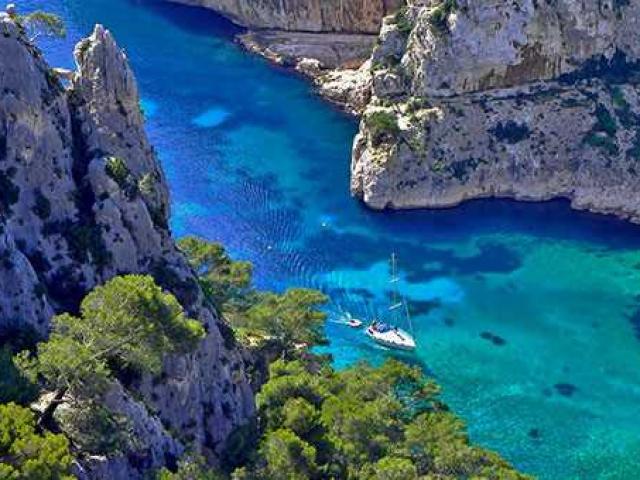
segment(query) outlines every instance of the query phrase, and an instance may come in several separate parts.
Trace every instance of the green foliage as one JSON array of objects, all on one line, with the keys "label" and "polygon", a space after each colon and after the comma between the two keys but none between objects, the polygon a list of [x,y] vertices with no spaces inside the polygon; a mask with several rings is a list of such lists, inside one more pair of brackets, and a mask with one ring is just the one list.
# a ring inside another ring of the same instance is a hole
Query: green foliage
[{"label": "green foliage", "polygon": [[25,377],[15,364],[13,358],[13,353],[7,345],[0,349],[0,404],[15,402],[24,405],[36,399],[38,391],[37,387]]},{"label": "green foliage", "polygon": [[85,401],[74,405],[74,409],[63,409],[58,417],[59,422],[63,425],[65,434],[70,438],[74,446],[78,448],[83,452],[93,454],[111,454],[121,452],[133,438],[130,423],[125,417],[113,413],[95,401]]},{"label": "green foliage", "polygon": [[230,258],[223,246],[194,237],[185,237],[178,242],[178,246],[186,255],[190,264],[198,273],[201,286],[206,296],[225,316],[237,333],[248,342],[254,337],[275,342],[284,352],[293,352],[300,343],[310,346],[326,342],[323,331],[326,315],[318,309],[327,301],[327,297],[318,291],[306,289],[291,289],[282,294],[267,292],[257,292],[251,285],[253,268],[251,262],[235,261]]},{"label": "green foliage", "polygon": [[417,480],[418,476],[416,467],[412,462],[412,461],[406,458],[388,457],[384,457],[369,468],[370,472],[363,472],[363,477],[372,480]]},{"label": "green foliage", "polygon": [[435,32],[441,34],[448,33],[449,29],[448,19],[450,15],[456,11],[458,7],[456,0],[444,0],[432,9],[428,18],[429,24]]},{"label": "green foliage", "polygon": [[395,22],[398,30],[402,35],[408,36],[413,28],[413,23],[408,15],[408,7],[403,5],[396,13],[394,17]]},{"label": "green foliage", "polygon": [[46,386],[52,389],[69,389],[76,395],[91,398],[102,392],[117,369],[125,368],[140,372],[160,373],[163,356],[169,353],[179,353],[191,351],[205,334],[203,328],[198,321],[187,319],[180,305],[173,295],[163,292],[149,276],[128,275],[115,278],[92,291],[81,303],[81,318],[65,314],[52,318],[52,332],[48,341],[37,344],[37,359],[31,359],[24,353],[21,358],[24,370],[43,379]]},{"label": "green foliage", "polygon": [[270,480],[306,480],[313,477],[317,473],[316,456],[316,449],[311,445],[300,438],[294,433],[287,429],[279,429],[267,433],[260,447],[260,453],[266,463],[264,473]]},{"label": "green foliage", "polygon": [[619,153],[619,148],[615,140],[608,136],[601,133],[591,131],[584,139],[585,143],[591,146],[598,148],[602,150],[609,155],[614,156]]},{"label": "green foliage", "polygon": [[179,463],[177,472],[172,472],[166,468],[164,468],[157,474],[157,480],[221,480],[224,478],[222,475],[207,467],[205,460],[200,456],[188,456]]},{"label": "green foliage", "polygon": [[587,133],[584,139],[585,144],[601,149],[609,156],[614,156],[619,154],[619,149],[616,138],[617,130],[617,123],[607,108],[602,104],[597,104],[595,112],[596,118],[596,122],[591,131]]},{"label": "green foliage", "polygon": [[44,36],[58,38],[64,38],[66,35],[66,29],[63,20],[57,15],[39,10],[31,13],[25,16],[18,17],[18,21],[28,33],[32,41],[36,39],[39,36]]},{"label": "green foliage", "polygon": [[114,156],[106,157],[105,166],[105,170],[108,176],[111,178],[123,189],[127,188],[130,171],[126,163],[122,158]]},{"label": "green foliage", "polygon": [[72,458],[69,452],[69,445],[67,439],[61,435],[56,435],[48,432],[42,435],[36,433],[35,415],[29,410],[12,403],[0,405],[0,478],[10,480],[70,480],[74,477],[70,473]]},{"label": "green foliage", "polygon": [[312,359],[291,361],[278,360],[271,365],[270,378],[256,397],[262,437],[255,459],[237,478],[302,479],[338,478],[372,480],[408,480],[420,478],[452,479],[457,478],[526,479],[498,456],[470,444],[462,423],[439,402],[437,385],[425,378],[419,369],[393,360],[378,368],[363,364],[338,372]]},{"label": "green foliage", "polygon": [[150,196],[154,194],[156,186],[156,181],[152,173],[147,173],[142,176],[138,182],[138,188],[141,193],[146,196]]},{"label": "green foliage", "polygon": [[398,125],[396,116],[392,113],[387,111],[375,111],[364,118],[371,135],[372,143],[377,146],[383,143],[388,143],[393,141],[396,137],[400,130]]},{"label": "green foliage", "polygon": [[230,306],[228,302],[242,303],[247,297],[251,291],[251,286],[253,267],[251,263],[246,261],[235,261],[230,258],[221,244],[211,242],[195,237],[185,237],[178,242],[178,246],[186,255],[191,265],[197,272],[202,289],[209,300],[219,309],[224,310],[225,305]]},{"label": "green foliage", "polygon": [[308,289],[289,289],[284,294],[266,293],[261,295],[259,301],[246,312],[246,325],[253,330],[257,330],[274,339],[287,351],[293,350],[299,344],[305,344],[309,346],[325,343],[324,328],[326,314],[318,309],[327,301],[327,297],[319,291]]},{"label": "green foliage", "polygon": [[603,132],[612,137],[616,135],[617,131],[617,125],[615,120],[607,108],[603,104],[598,104],[595,111],[597,122],[594,127],[594,131]]}]

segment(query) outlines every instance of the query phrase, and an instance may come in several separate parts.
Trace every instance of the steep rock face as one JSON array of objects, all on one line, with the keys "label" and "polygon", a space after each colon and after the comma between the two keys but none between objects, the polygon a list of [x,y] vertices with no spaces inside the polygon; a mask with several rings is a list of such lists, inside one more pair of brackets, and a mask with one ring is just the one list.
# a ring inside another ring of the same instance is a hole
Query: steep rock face
[{"label": "steep rock face", "polygon": [[377,34],[382,18],[397,8],[400,4],[400,0],[236,0],[172,0],[182,3],[209,8],[228,17],[237,24],[254,29],[263,29],[306,32],[332,32]]},{"label": "steep rock face", "polygon": [[372,98],[363,115],[360,131],[354,142],[352,166],[352,192],[374,208],[446,207],[474,197],[504,196],[530,200],[567,197],[575,207],[616,214],[640,222],[640,200],[636,193],[640,185],[640,104],[636,63],[640,54],[640,2],[562,0],[555,2],[518,1],[511,2],[459,0],[455,3],[433,0],[411,2],[401,20],[386,18],[372,61]]},{"label": "steep rock face", "polygon": [[432,12],[441,1],[433,0],[425,6],[417,6],[415,25],[403,64],[411,80],[410,92],[417,95],[456,94],[499,87],[511,87],[538,80],[549,80],[578,69],[588,60],[602,56],[611,59],[618,50],[634,61],[640,54],[638,26],[640,20],[640,5],[635,1],[624,2],[609,0],[587,2],[575,0],[561,0],[554,2],[523,0],[508,2],[493,0],[480,2],[473,0],[459,0],[456,7],[446,19],[442,20],[442,27],[434,27]]},{"label": "steep rock face", "polygon": [[143,378],[129,387],[139,392],[143,401],[132,399],[126,391],[115,392],[105,400],[108,405],[130,418],[142,441],[120,457],[80,459],[82,476],[92,478],[139,478],[182,452],[187,442],[215,460],[231,430],[250,419],[254,410],[253,396],[244,368],[243,356],[229,331],[204,300],[194,274],[182,254],[176,249],[168,229],[169,197],[163,174],[144,131],[136,83],[123,52],[117,47],[110,33],[100,26],[75,49],[78,70],[69,88],[64,88],[39,53],[24,37],[12,20],[0,19],[0,90],[0,227],[0,335],[28,327],[45,336],[53,312],[76,309],[81,298],[94,286],[122,273],[151,273],[165,289],[173,291],[190,315],[204,322],[208,335],[194,354],[167,359],[161,379]]},{"label": "steep rock face", "polygon": [[304,58],[318,60],[325,69],[358,68],[370,56],[383,17],[395,11],[404,4],[404,0],[222,0],[168,0],[173,2],[208,8],[225,16],[237,24],[251,29],[248,33],[239,36],[240,42],[250,50],[280,64],[295,65]]}]

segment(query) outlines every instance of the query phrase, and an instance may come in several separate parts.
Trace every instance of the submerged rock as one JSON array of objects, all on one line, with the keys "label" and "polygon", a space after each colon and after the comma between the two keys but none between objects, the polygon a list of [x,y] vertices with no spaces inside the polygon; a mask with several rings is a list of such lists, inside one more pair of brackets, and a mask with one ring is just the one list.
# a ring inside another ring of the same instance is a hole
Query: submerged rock
[{"label": "submerged rock", "polygon": [[93,287],[123,273],[150,273],[162,287],[174,293],[191,316],[205,324],[208,335],[194,354],[167,358],[161,379],[144,378],[134,382],[135,398],[124,392],[111,394],[108,404],[131,419],[141,438],[138,446],[120,456],[80,459],[79,470],[85,478],[142,478],[148,469],[158,468],[189,445],[215,461],[231,431],[248,421],[254,412],[254,399],[245,368],[244,355],[215,311],[206,305],[195,275],[175,245],[168,228],[169,196],[164,175],[145,133],[136,82],[123,51],[118,48],[110,32],[99,25],[75,50],[77,69],[67,90],[12,20],[4,16],[0,21],[0,88],[3,92],[0,102],[0,334],[20,329],[31,329],[45,337],[53,313],[76,310],[82,297]]}]

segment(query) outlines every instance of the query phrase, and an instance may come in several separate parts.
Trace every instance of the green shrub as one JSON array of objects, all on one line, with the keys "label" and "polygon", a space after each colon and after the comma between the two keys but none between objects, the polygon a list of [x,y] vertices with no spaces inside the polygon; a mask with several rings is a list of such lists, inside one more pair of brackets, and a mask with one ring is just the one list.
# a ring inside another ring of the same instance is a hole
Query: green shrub
[{"label": "green shrub", "polygon": [[396,116],[392,113],[387,111],[376,111],[367,116],[366,120],[366,124],[371,134],[372,142],[375,146],[393,141],[398,134],[400,130],[398,125]]},{"label": "green shrub", "polygon": [[595,132],[590,132],[585,138],[585,143],[591,146],[601,149],[609,155],[616,156],[619,152],[619,148],[615,140],[601,133]]},{"label": "green shrub", "polygon": [[436,33],[447,33],[449,30],[448,20],[449,16],[457,10],[457,0],[443,0],[440,4],[433,8],[428,19],[430,25]]},{"label": "green shrub", "polygon": [[395,23],[399,32],[407,37],[413,29],[413,23],[410,19],[408,15],[408,6],[404,6],[399,10],[397,11],[394,17]]},{"label": "green shrub", "polygon": [[106,159],[105,168],[107,175],[115,181],[120,187],[124,189],[127,185],[128,178],[130,173],[125,161],[119,157],[111,156]]},{"label": "green shrub", "polygon": [[603,132],[610,136],[615,136],[617,132],[617,124],[615,120],[607,108],[602,104],[598,104],[596,108],[595,114],[597,119],[597,123],[594,127],[594,131]]},{"label": "green shrub", "polygon": [[12,403],[0,405],[0,478],[4,479],[63,480],[71,480],[75,477],[71,475],[72,457],[69,451],[69,441],[62,435],[58,435],[47,432],[42,434],[37,431],[35,415],[28,408],[24,408]]},{"label": "green shrub", "polygon": [[0,349],[0,403],[15,402],[24,405],[34,400],[37,396],[38,390],[37,386],[30,382],[15,365],[11,349],[6,346]]},{"label": "green shrub", "polygon": [[271,364],[268,381],[263,386],[256,399],[260,419],[259,446],[243,470],[244,478],[266,478],[276,480],[339,478],[379,480],[414,480],[418,478],[486,478],[524,480],[530,478],[518,473],[497,455],[471,444],[462,421],[449,412],[439,399],[438,386],[423,375],[419,369],[392,359],[376,368],[363,363],[337,372],[318,358],[288,362],[279,360]]}]

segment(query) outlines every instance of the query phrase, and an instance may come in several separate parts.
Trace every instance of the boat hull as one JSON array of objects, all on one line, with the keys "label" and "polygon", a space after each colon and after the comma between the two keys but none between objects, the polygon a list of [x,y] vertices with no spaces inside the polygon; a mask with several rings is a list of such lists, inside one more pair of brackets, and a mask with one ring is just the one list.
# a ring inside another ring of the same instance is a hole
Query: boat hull
[{"label": "boat hull", "polygon": [[413,351],[417,348],[414,339],[407,332],[400,330],[396,331],[392,330],[387,332],[377,332],[370,327],[366,329],[366,334],[374,341],[379,344],[388,348],[406,351]]}]

